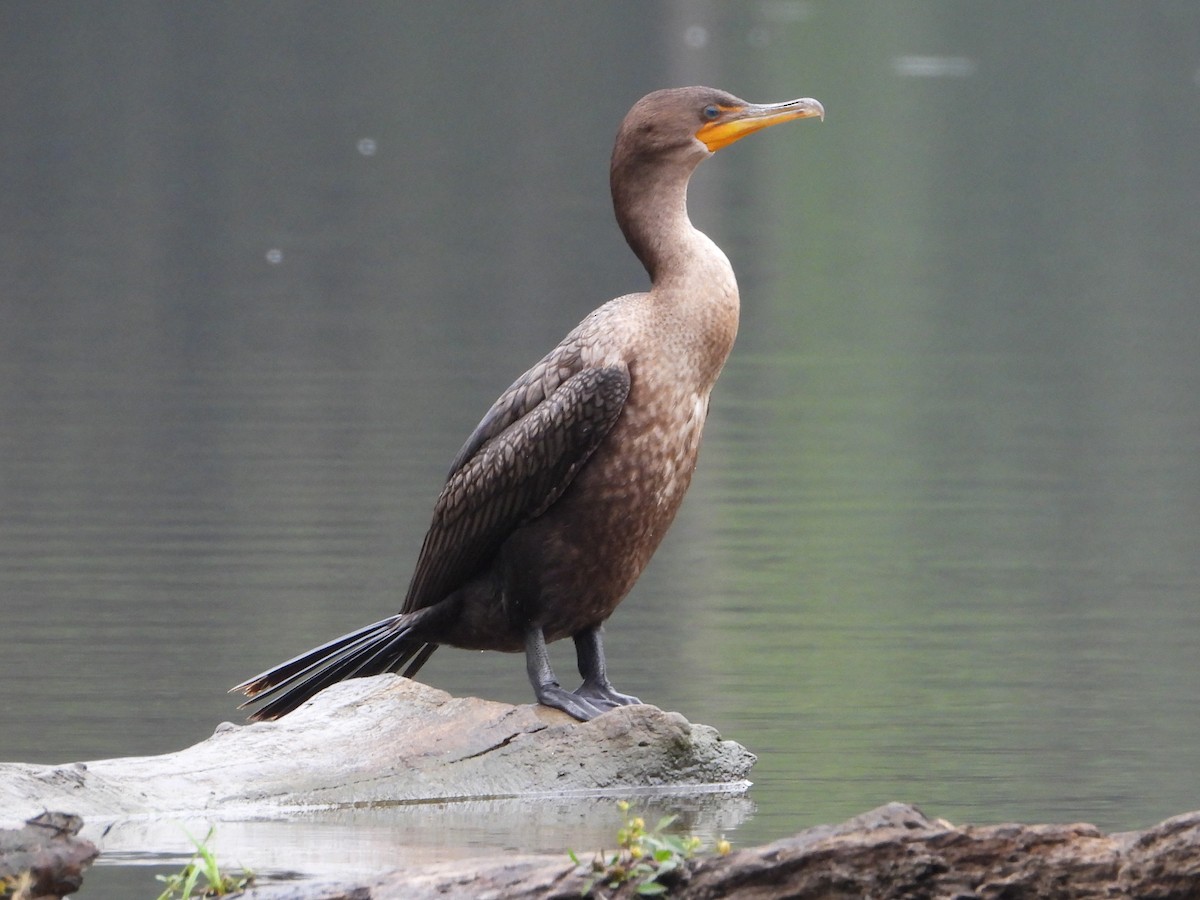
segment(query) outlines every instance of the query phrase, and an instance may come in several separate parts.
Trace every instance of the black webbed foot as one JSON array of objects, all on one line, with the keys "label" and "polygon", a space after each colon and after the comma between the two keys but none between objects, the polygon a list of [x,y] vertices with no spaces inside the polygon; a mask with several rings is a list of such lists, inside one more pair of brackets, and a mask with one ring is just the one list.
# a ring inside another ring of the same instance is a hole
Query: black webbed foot
[{"label": "black webbed foot", "polygon": [[639,705],[643,702],[636,697],[618,692],[607,680],[601,683],[590,680],[586,680],[575,693],[576,697],[584,699],[596,706],[606,709],[610,709],[618,706]]},{"label": "black webbed foot", "polygon": [[618,692],[608,679],[602,637],[602,627],[596,626],[575,634],[574,641],[576,645],[579,672],[584,680],[576,695],[603,709],[611,709],[618,706],[639,705],[643,702],[636,697]]},{"label": "black webbed foot", "polygon": [[582,721],[590,720],[615,707],[640,704],[639,698],[616,691],[607,677],[601,635],[599,626],[580,632],[575,638],[580,672],[584,679],[580,689],[573,693],[561,687],[550,666],[543,633],[541,627],[533,626],[528,629],[525,636],[527,672],[538,702],[546,706],[559,709]]},{"label": "black webbed foot", "polygon": [[581,721],[588,721],[600,715],[612,706],[599,704],[594,700],[566,690],[556,683],[535,686],[535,694],[538,702],[545,706],[558,709]]},{"label": "black webbed foot", "polygon": [[526,631],[525,641],[527,673],[537,700],[543,705],[558,709],[581,721],[593,719],[603,713],[609,707],[599,705],[587,697],[575,694],[561,687],[551,667],[541,627],[533,626]]}]

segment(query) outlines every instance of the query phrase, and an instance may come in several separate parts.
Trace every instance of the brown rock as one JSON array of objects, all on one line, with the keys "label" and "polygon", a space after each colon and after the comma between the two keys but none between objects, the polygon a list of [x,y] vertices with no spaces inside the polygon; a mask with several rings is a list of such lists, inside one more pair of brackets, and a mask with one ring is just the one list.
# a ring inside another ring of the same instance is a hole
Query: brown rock
[{"label": "brown rock", "polygon": [[[1139,833],[1105,835],[1089,824],[958,826],[928,818],[914,807],[893,803],[834,826],[819,826],[765,846],[694,860],[668,883],[672,900],[778,900],[1054,900],[1111,900],[1115,898],[1153,898],[1157,900],[1194,900],[1200,896],[1200,812],[1186,814]],[[417,867],[355,884],[316,883],[260,886],[246,893],[247,900],[420,900],[449,897],[560,900],[581,895],[587,873],[551,856],[514,856],[508,858]],[[634,897],[632,884],[613,892],[603,889],[607,897]]]},{"label": "brown rock", "polygon": [[44,812],[27,821],[21,829],[0,829],[0,897],[18,896],[24,898],[58,898],[77,891],[81,885],[84,871],[98,855],[96,847],[88,841],[77,837],[83,823],[79,817],[61,813]]}]

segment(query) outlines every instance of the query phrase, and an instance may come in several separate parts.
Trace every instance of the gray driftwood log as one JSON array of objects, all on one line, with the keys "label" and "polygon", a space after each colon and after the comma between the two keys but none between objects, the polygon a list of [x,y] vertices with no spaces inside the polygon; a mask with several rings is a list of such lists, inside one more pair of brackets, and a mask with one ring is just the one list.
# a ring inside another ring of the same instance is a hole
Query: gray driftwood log
[{"label": "gray driftwood log", "polygon": [[[1144,831],[1106,835],[1088,824],[960,826],[928,818],[916,808],[894,802],[836,826],[820,826],[767,845],[695,860],[667,884],[672,900],[782,900],[914,900],[1112,900],[1118,898],[1193,900],[1200,896],[1200,811],[1176,817]],[[316,882],[258,886],[244,894],[245,900],[439,900],[447,897],[564,900],[581,897],[588,873],[559,857],[517,856],[466,863],[462,861],[412,868],[356,883]],[[600,885],[592,896],[634,897],[632,884],[614,891]]]},{"label": "gray driftwood log", "polygon": [[625,707],[583,724],[558,711],[534,705],[515,706],[472,698],[460,698],[400,676],[384,675],[336,684],[281,721],[246,725],[222,724],[208,740],[175,753],[54,766],[0,763],[0,824],[11,824],[50,808],[84,816],[90,825],[135,816],[179,817],[193,812],[226,819],[279,815],[288,809],[384,802],[618,792],[647,787],[743,790],[755,757],[738,743],[722,740],[716,730],[650,706]]}]

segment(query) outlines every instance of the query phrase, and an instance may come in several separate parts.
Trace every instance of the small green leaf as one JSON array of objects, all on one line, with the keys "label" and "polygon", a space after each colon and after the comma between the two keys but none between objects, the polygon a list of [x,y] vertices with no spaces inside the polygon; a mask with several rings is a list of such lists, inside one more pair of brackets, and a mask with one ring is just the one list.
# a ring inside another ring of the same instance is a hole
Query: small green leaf
[{"label": "small green leaf", "polygon": [[643,896],[659,896],[667,893],[668,887],[653,881],[638,885],[636,889],[637,894]]},{"label": "small green leaf", "polygon": [[665,836],[662,840],[663,845],[674,853],[681,855],[686,855],[688,851],[685,841],[677,836]]},{"label": "small green leaf", "polygon": [[568,849],[568,855],[570,859],[574,865],[579,866],[580,862],[576,854],[572,849]]},{"label": "small green leaf", "polygon": [[678,815],[669,815],[661,818],[655,827],[654,831],[661,832],[672,824],[678,819]]}]

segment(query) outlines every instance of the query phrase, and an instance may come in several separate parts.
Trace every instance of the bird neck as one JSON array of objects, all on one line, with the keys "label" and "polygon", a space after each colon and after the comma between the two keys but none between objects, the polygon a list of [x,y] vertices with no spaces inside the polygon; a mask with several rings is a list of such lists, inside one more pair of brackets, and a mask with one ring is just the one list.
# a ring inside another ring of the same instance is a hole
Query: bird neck
[{"label": "bird neck", "polygon": [[615,215],[628,244],[649,273],[652,283],[656,285],[670,280],[693,263],[697,245],[711,243],[691,225],[687,209],[687,188],[694,166],[636,166],[614,161],[611,184]]},{"label": "bird neck", "polygon": [[655,331],[685,354],[687,368],[674,373],[681,378],[686,370],[693,383],[707,391],[715,381],[731,349],[738,330],[739,300],[736,279],[728,259],[716,244],[689,222],[685,195],[693,166],[636,167],[623,171],[614,164],[612,186],[616,217],[628,244],[649,272],[652,284],[649,292],[639,295],[657,317]]}]

